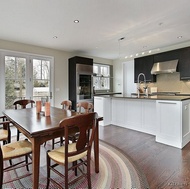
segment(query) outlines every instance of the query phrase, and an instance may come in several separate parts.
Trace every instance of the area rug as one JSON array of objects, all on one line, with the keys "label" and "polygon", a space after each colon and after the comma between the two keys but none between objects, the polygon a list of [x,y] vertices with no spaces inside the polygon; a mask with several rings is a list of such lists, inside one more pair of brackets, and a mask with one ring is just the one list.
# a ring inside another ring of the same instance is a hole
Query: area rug
[{"label": "area rug", "polygon": [[[108,189],[112,188],[133,189],[148,189],[149,187],[145,176],[136,164],[127,155],[123,153],[117,148],[113,146],[102,141],[100,141],[100,151],[99,174],[95,173],[94,164],[94,156],[92,151],[91,173],[92,187],[95,189]],[[32,188],[32,177],[28,177],[15,182],[6,184],[3,185],[3,188]],[[43,155],[41,160],[40,175],[39,188],[46,188],[46,167],[44,162],[46,162],[45,155]],[[16,171],[11,171],[4,174],[4,180],[10,179],[12,177],[16,177],[21,174],[25,174],[23,173],[28,171],[26,171],[25,167],[21,169]],[[88,188],[86,179],[78,182],[69,187],[71,188]],[[41,145],[41,153],[44,153],[49,147],[51,142],[45,147]],[[64,187],[64,181],[57,176],[52,174],[52,177],[62,183]],[[71,173],[70,177],[73,177],[75,174]],[[56,188],[52,185],[50,185],[50,188]],[[29,169],[32,170],[32,168]]]}]

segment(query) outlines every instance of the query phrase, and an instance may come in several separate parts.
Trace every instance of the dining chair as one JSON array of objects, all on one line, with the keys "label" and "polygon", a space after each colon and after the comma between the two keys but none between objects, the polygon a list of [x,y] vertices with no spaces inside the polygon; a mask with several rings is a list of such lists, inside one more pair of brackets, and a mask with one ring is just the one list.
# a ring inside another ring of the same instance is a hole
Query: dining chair
[{"label": "dining chair", "polygon": [[[82,101],[84,102],[77,103],[77,107],[78,113],[88,113],[93,112],[94,109],[92,108],[94,108],[92,103],[86,101]],[[71,136],[70,134],[70,140],[73,142],[75,142],[79,136],[79,134],[77,131],[75,134],[74,132]]]},{"label": "dining chair", "polygon": [[[67,110],[71,110],[72,108],[72,101],[68,100],[65,100],[61,102],[62,108],[63,109]],[[55,142],[55,139],[52,139],[52,149],[54,149],[55,144],[60,143],[60,147],[62,145],[64,141],[63,137],[60,137],[60,140]]]},{"label": "dining chair", "polygon": [[[77,182],[80,178],[86,177],[88,184],[88,188],[91,188],[91,176],[90,167],[91,151],[93,140],[94,142],[95,131],[97,124],[97,114],[94,112],[90,113],[84,114],[79,114],[75,116],[65,119],[60,122],[59,126],[64,129],[64,133],[65,141],[64,145],[60,147],[47,152],[47,188],[49,188],[50,181],[58,187],[68,189],[68,186]],[[76,129],[79,130],[79,137],[75,143],[69,143],[69,133]],[[50,170],[55,172],[57,174],[62,178],[65,178],[65,186],[63,187],[52,177],[50,175]],[[57,171],[56,166],[64,166],[64,174]],[[73,171],[73,179],[71,180],[68,178],[71,171]],[[81,173],[78,175],[77,170]]]},{"label": "dining chair", "polygon": [[62,108],[62,109],[71,110],[72,108],[72,101],[68,100],[65,100],[61,102]]},{"label": "dining chair", "polygon": [[[32,164],[32,161],[28,162],[28,158],[32,153],[32,144],[26,139],[24,140],[13,142],[0,146],[0,188],[4,184],[15,181],[33,174],[28,172],[29,173],[20,176],[16,175],[18,176],[14,178],[11,178],[8,180],[4,182],[3,181],[3,175],[5,172],[15,170],[24,166],[26,166],[26,167],[29,172],[29,165]],[[14,159],[19,158],[21,157],[25,157],[25,160],[20,160],[15,163],[11,163],[13,164],[5,167],[4,166],[4,161],[8,161],[7,160],[11,161]]]},{"label": "dining chair", "polygon": [[9,124],[11,122],[7,121],[6,122],[6,117],[4,116],[0,116],[1,121],[0,124],[1,125],[3,125],[1,129],[0,127],[0,141],[3,141],[3,145],[4,145],[11,142],[11,132]]},{"label": "dining chair", "polygon": [[[25,109],[27,105],[31,105],[30,106],[32,109],[34,102],[35,104],[35,101],[28,99],[20,99],[22,100],[18,100],[13,103],[13,104],[15,108],[16,109],[20,109],[18,108],[22,109]],[[17,141],[19,141],[20,136],[20,132],[17,128]]]},{"label": "dining chair", "polygon": [[93,112],[93,108],[94,108],[92,103],[86,101],[82,101],[82,102],[77,103],[77,111],[80,113],[84,113],[82,112],[86,113]]}]

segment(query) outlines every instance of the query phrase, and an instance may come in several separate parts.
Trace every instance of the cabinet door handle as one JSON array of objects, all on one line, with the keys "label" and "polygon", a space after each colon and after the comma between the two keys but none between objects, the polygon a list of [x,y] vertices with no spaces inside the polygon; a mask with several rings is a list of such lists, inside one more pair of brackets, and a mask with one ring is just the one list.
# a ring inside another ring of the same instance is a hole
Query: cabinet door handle
[{"label": "cabinet door handle", "polygon": [[176,104],[178,103],[172,102],[159,102],[157,103],[166,104]]},{"label": "cabinet door handle", "polygon": [[190,79],[190,77],[186,76],[188,77],[181,77],[181,79]]}]

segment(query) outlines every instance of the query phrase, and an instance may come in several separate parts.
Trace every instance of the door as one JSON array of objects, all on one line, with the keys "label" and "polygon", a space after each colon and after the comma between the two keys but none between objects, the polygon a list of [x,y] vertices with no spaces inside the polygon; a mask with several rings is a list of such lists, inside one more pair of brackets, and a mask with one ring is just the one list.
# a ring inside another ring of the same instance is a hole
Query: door
[{"label": "door", "polygon": [[31,59],[32,63],[33,77],[32,87],[33,91],[32,90],[33,96],[33,100],[42,100],[42,102],[49,101],[51,101],[52,97],[51,82],[51,71],[50,60],[46,59],[33,58]]},{"label": "door", "polygon": [[[3,54],[4,60],[4,66],[2,66],[5,72],[1,72],[4,76],[4,89],[0,92],[5,94],[0,96],[5,96],[5,103],[4,105],[5,109],[13,108],[13,101],[21,99],[33,99],[34,101],[39,100],[46,101],[50,101],[53,106],[52,91],[52,87],[53,80],[52,82],[53,64],[53,59],[48,57],[36,57],[28,55],[23,55],[12,53],[14,54],[8,53]],[[0,60],[3,60],[2,56]]]}]

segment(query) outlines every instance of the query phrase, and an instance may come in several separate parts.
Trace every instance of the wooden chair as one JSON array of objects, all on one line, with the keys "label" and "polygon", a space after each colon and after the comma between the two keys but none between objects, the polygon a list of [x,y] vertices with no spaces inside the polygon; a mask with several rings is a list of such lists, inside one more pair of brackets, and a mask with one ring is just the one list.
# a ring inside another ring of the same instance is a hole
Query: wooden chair
[{"label": "wooden chair", "polygon": [[[63,109],[67,110],[71,110],[72,108],[72,102],[69,100],[65,100],[61,102],[62,108]],[[61,138],[60,136],[60,141],[55,142],[55,139],[52,139],[52,149],[54,149],[55,144],[60,142],[60,147],[62,145],[64,141],[62,136]]]},{"label": "wooden chair", "polygon": [[[60,123],[60,127],[64,129],[65,145],[53,150],[49,151],[47,151],[47,188],[49,188],[49,185],[50,181],[58,187],[68,189],[68,186],[72,184],[80,179],[84,177],[87,177],[88,183],[88,188],[91,188],[91,177],[90,168],[91,150],[92,144],[94,140],[96,125],[97,127],[97,120],[96,122],[97,114],[93,112],[92,113],[82,114],[77,115],[63,120]],[[53,171],[63,178],[65,178],[65,186],[63,187],[52,178],[51,178],[50,174],[50,170]],[[69,133],[74,131],[75,129],[79,130],[79,136],[78,140],[74,143],[69,143]],[[65,168],[65,175],[64,175],[56,170],[55,167],[60,166],[58,165],[66,167]],[[70,171],[74,171],[75,173],[75,178],[69,182],[68,177],[68,172]],[[77,176],[77,170],[81,171],[81,175]],[[84,173],[85,166],[82,165],[86,165],[87,170]],[[53,160],[54,164],[51,164],[51,160]],[[81,170],[81,166],[83,166],[82,168]],[[68,165],[71,164],[70,166]]]},{"label": "wooden chair", "polygon": [[[31,105],[30,106],[32,109],[34,102],[35,104],[35,101],[28,99],[21,99],[23,100],[18,100],[13,103],[14,107],[16,108],[14,109],[22,108],[20,109],[25,109],[27,105]],[[17,141],[19,141],[20,132],[17,128]]]},{"label": "wooden chair", "polygon": [[87,113],[92,112],[93,112],[93,104],[89,102],[85,101],[81,102],[80,101],[77,105],[78,112],[82,113],[83,112]]},{"label": "wooden chair", "polygon": [[69,100],[64,100],[63,102],[62,100],[61,106],[62,104],[62,109],[71,110],[72,108],[72,102]]},{"label": "wooden chair", "polygon": [[9,125],[10,122],[8,121],[6,121],[6,117],[4,116],[0,116],[0,118],[2,121],[1,120],[0,125],[4,125],[2,126],[4,127],[0,128],[0,141],[3,141],[3,145],[4,145],[11,142],[11,131]]},{"label": "wooden chair", "polygon": [[[25,174],[27,175],[22,175],[18,177],[16,177],[5,182],[3,182],[3,173],[9,171],[17,169],[23,166],[27,166],[27,170],[29,170],[28,167],[32,162],[29,162],[28,164],[28,156],[31,155],[32,151],[32,144],[26,139],[27,140],[23,140],[15,142],[14,142],[0,146],[0,187],[1,189],[2,185],[7,183],[15,181],[28,176],[32,174],[30,173]],[[13,164],[9,166],[5,167],[4,166],[3,162],[8,160],[11,161],[14,159],[21,157],[24,156],[25,156],[26,159],[17,163]]]}]

